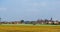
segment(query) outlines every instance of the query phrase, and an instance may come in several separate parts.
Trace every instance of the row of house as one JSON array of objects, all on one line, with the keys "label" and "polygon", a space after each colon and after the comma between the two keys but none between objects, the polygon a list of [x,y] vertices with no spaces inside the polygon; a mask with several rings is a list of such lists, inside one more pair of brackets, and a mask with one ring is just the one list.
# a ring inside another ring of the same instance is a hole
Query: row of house
[{"label": "row of house", "polygon": [[21,22],[19,21],[10,21],[12,22],[2,21],[4,22],[0,22],[0,24],[21,24]]},{"label": "row of house", "polygon": [[[26,21],[22,22],[25,24],[60,24],[60,21],[56,21],[58,20],[54,21],[53,22],[52,17],[50,20],[44,19],[46,20],[42,20],[32,21]],[[21,21],[10,21],[12,22],[2,21],[4,22],[0,22],[0,24],[22,24],[22,23]]]},{"label": "row of house", "polygon": [[55,21],[47,20],[39,20],[38,19],[37,24],[60,24],[60,22],[59,21]]},{"label": "row of house", "polygon": [[60,24],[60,21],[56,20],[57,21],[52,20],[52,17],[50,20],[44,19],[46,20],[37,20],[37,23],[40,24]]}]

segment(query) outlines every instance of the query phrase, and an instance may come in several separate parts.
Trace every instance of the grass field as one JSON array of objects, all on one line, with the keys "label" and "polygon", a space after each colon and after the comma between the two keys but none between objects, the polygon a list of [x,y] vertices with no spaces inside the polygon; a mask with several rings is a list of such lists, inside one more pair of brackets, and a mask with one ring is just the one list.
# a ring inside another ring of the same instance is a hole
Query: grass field
[{"label": "grass field", "polygon": [[23,24],[12,24],[14,25],[10,24],[11,25],[7,24],[8,25],[4,24],[2,25],[0,25],[0,32],[60,32],[60,25],[38,25],[26,24],[27,25]]}]

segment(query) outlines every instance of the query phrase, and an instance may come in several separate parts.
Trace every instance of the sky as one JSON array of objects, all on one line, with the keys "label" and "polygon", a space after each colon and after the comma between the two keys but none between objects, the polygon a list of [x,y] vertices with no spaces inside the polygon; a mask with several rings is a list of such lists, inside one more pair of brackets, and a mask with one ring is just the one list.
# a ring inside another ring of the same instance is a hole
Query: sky
[{"label": "sky", "polygon": [[0,0],[0,17],[2,21],[18,21],[23,19],[23,20],[27,21],[27,20],[31,21],[39,19],[50,19],[52,16],[53,20],[60,20],[60,0]]}]

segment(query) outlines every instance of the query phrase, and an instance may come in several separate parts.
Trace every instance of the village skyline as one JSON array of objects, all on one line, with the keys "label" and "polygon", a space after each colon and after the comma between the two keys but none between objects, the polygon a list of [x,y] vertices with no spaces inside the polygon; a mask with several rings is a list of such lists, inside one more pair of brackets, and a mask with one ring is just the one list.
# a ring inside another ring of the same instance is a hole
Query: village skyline
[{"label": "village skyline", "polygon": [[46,19],[45,20],[41,19],[39,19],[35,21],[26,21],[22,20],[18,21],[1,21],[1,17],[0,20],[0,24],[34,24],[32,25],[40,24],[44,24],[49,25],[47,24],[52,25],[60,25],[60,21],[56,20],[55,22],[52,18],[50,20]]}]

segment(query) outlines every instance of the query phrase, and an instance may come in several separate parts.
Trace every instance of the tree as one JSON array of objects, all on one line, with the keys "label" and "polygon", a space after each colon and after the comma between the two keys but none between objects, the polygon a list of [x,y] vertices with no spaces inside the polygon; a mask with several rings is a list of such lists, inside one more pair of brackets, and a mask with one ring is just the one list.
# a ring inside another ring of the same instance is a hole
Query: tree
[{"label": "tree", "polygon": [[0,20],[1,22],[1,17]]},{"label": "tree", "polygon": [[0,25],[1,23],[1,17],[0,19]]},{"label": "tree", "polygon": [[35,21],[31,21],[31,24],[36,25],[36,22]]},{"label": "tree", "polygon": [[24,23],[24,20],[21,20],[21,23]]}]

